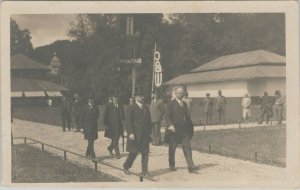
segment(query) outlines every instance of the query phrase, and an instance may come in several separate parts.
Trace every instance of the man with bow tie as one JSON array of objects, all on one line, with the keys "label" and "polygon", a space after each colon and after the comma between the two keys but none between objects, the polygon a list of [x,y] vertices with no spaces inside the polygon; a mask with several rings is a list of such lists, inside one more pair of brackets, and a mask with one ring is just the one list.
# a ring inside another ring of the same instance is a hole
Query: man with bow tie
[{"label": "man with bow tie", "polygon": [[103,120],[105,127],[105,132],[104,136],[112,140],[110,145],[107,148],[111,156],[112,154],[113,156],[113,150],[115,150],[115,154],[117,159],[120,159],[120,153],[118,143],[119,143],[119,139],[123,134],[124,114],[123,106],[119,103],[117,96],[113,95],[111,95],[111,101],[107,103],[104,113]]},{"label": "man with bow tie", "polygon": [[141,92],[135,92],[135,102],[130,106],[126,112],[126,120],[127,138],[128,136],[127,143],[127,148],[126,148],[129,153],[128,157],[123,165],[125,174],[129,175],[130,174],[129,170],[132,166],[134,161],[139,153],[143,154],[142,155],[142,173],[145,177],[149,175],[148,170],[149,145],[151,138],[151,120],[149,108],[144,104],[144,97]]},{"label": "man with bow tie", "polygon": [[167,143],[169,143],[169,163],[170,171],[176,171],[175,164],[175,154],[176,148],[178,144],[182,144],[183,152],[187,162],[189,173],[193,173],[200,168],[195,166],[192,158],[191,141],[194,131],[192,122],[188,111],[187,104],[183,100],[183,88],[178,86],[175,90],[175,94],[176,98],[171,101],[167,107],[166,112],[165,119],[167,124],[166,139]]}]

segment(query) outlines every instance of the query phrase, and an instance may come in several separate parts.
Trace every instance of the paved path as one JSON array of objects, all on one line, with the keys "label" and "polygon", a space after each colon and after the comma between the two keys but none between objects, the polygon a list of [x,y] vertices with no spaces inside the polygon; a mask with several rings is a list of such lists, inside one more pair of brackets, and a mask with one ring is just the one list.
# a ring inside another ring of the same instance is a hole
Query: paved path
[{"label": "paved path", "polygon": [[[199,174],[189,174],[187,170],[186,163],[182,150],[178,149],[176,152],[176,167],[179,169],[175,172],[170,172],[168,168],[168,150],[166,146],[150,146],[151,151],[149,161],[149,173],[157,180],[161,182],[164,181],[173,182],[184,181],[215,181],[238,182],[242,183],[243,181],[252,182],[280,181],[285,179],[285,173],[286,169],[278,167],[254,163],[249,161],[245,161],[236,159],[193,151],[193,157],[195,164],[200,166]],[[62,132],[62,128],[49,125],[15,119],[12,125],[13,133],[14,137],[30,137],[34,139],[84,155],[87,143],[83,138],[83,134],[74,131],[66,132]],[[125,161],[127,153],[123,153],[121,159],[115,159],[108,155],[106,148],[110,142],[109,140],[103,137],[103,132],[99,132],[99,138],[95,143],[95,149],[97,158],[108,163],[112,164],[121,168],[124,161]],[[127,176],[121,171],[101,165],[98,165],[99,169],[103,172],[114,176],[126,181],[137,182],[139,178],[132,175]],[[87,166],[93,168],[95,167],[91,161],[78,157],[79,156],[68,155],[68,159]],[[131,170],[139,173],[141,169],[141,156],[138,156]],[[63,156],[63,152],[47,147],[44,150]],[[20,140],[16,140],[15,142],[23,142]],[[231,126],[227,125],[225,127],[229,128]]]}]

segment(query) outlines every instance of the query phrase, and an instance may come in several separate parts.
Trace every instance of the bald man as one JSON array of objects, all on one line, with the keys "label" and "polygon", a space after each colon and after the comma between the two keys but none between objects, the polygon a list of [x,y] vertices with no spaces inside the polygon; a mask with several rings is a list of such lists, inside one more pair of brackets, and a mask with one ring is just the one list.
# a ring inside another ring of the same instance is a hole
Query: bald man
[{"label": "bald man", "polygon": [[176,171],[175,164],[175,154],[176,148],[178,144],[182,144],[184,155],[186,159],[188,167],[188,172],[193,173],[200,168],[194,165],[192,157],[191,142],[192,137],[194,131],[193,126],[188,110],[187,104],[183,100],[183,87],[179,87],[175,89],[175,99],[172,100],[167,107],[166,112],[165,118],[167,125],[167,134],[168,138],[169,148],[169,163],[170,171]]}]

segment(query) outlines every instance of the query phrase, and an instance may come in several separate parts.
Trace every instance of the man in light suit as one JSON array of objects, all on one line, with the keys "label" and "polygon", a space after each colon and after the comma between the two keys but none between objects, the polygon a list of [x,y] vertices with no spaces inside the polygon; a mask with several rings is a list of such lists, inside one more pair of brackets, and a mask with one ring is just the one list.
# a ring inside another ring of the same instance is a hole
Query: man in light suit
[{"label": "man in light suit", "polygon": [[222,91],[220,90],[218,90],[218,95],[216,103],[216,110],[218,114],[219,118],[219,120],[220,124],[226,125],[224,124],[226,124],[225,119],[225,112],[227,104],[226,98],[222,95]]},{"label": "man in light suit", "polygon": [[152,125],[152,138],[153,142],[151,143],[155,146],[157,146],[161,145],[161,122],[163,117],[164,111],[164,104],[162,100],[157,97],[157,94],[153,94],[150,108],[150,112]]},{"label": "man in light suit", "polygon": [[132,166],[134,161],[139,153],[143,154],[142,155],[142,175],[149,176],[148,169],[149,145],[151,138],[151,121],[149,108],[144,104],[144,97],[141,92],[135,92],[135,102],[131,105],[129,107],[126,111],[126,117],[125,117],[127,133],[127,150],[129,154],[126,160],[123,165],[125,174],[128,175],[130,174],[129,170]]},{"label": "man in light suit", "polygon": [[169,163],[170,171],[176,171],[175,164],[175,153],[177,144],[182,144],[183,152],[187,162],[189,172],[192,173],[199,169],[199,168],[195,166],[192,158],[191,141],[194,131],[192,122],[188,112],[187,104],[182,100],[183,96],[183,88],[178,86],[175,90],[175,99],[171,101],[167,107],[166,112],[165,118],[167,125],[166,140],[169,145]]}]

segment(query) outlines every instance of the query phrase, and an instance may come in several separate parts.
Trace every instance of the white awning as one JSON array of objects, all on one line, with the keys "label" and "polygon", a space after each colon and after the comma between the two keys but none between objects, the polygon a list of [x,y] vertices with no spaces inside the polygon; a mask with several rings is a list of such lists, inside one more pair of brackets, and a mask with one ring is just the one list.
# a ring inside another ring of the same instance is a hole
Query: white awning
[{"label": "white awning", "polygon": [[44,91],[26,91],[24,92],[25,96],[26,97],[45,97],[45,95]]},{"label": "white awning", "polygon": [[63,96],[61,92],[59,91],[46,91],[47,95],[50,97],[59,97]]},{"label": "white awning", "polygon": [[11,97],[22,97],[23,96],[23,92],[21,91],[12,91],[11,93]]}]

